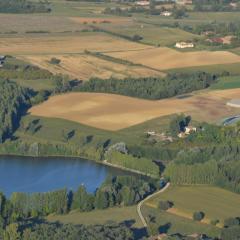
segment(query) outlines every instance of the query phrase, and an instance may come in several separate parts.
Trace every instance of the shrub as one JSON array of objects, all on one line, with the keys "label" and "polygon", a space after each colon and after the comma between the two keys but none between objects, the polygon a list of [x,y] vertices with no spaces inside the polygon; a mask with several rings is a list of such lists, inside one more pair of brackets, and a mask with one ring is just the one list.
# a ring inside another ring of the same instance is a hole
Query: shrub
[{"label": "shrub", "polygon": [[166,211],[173,206],[173,203],[169,201],[159,201],[159,205],[158,206],[160,210]]},{"label": "shrub", "polygon": [[54,57],[52,59],[51,57],[50,63],[53,64],[57,65],[60,64],[61,60]]},{"label": "shrub", "polygon": [[193,215],[193,220],[198,221],[200,221],[204,218],[205,214],[203,212],[199,211],[200,212],[194,212]]},{"label": "shrub", "polygon": [[237,218],[227,218],[229,219],[225,219],[224,222],[224,227],[231,227],[237,225],[239,225],[240,223],[239,219]]},{"label": "shrub", "polygon": [[218,219],[215,219],[211,220],[211,225],[212,225],[216,226],[219,222],[219,220]]},{"label": "shrub", "polygon": [[135,34],[132,38],[133,41],[139,41],[143,39],[143,37],[139,35]]}]

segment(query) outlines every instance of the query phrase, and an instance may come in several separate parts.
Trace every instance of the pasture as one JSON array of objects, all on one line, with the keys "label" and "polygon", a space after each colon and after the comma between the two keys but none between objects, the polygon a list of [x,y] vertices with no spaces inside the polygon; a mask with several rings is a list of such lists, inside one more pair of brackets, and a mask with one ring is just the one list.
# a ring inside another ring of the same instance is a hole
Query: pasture
[{"label": "pasture", "polygon": [[[144,205],[143,208],[143,213],[148,222],[152,226],[149,228],[152,228],[158,231],[167,231],[168,234],[175,234],[179,233],[185,235],[189,235],[198,233],[200,234],[204,233],[208,236],[214,237],[218,237],[220,233],[220,229],[214,226],[192,221],[192,220],[175,215],[169,213],[164,211],[161,211],[155,208]],[[156,224],[152,224],[149,221],[149,216],[155,217]]]},{"label": "pasture", "polygon": [[57,58],[62,61],[58,64],[54,64],[56,65],[50,63],[51,58],[56,57],[55,55],[43,55],[23,56],[19,58],[23,58],[22,59],[40,67],[46,69],[55,74],[65,74],[73,78],[84,80],[88,80],[95,77],[106,79],[113,77],[114,78],[121,79],[132,76],[130,77],[159,76],[164,75],[157,71],[155,71],[143,66],[132,66],[125,64],[116,63],[111,61],[104,60],[97,57],[84,54],[70,54],[68,55],[57,55]]},{"label": "pasture", "polygon": [[225,117],[236,114],[238,110],[225,105],[227,101],[233,98],[238,98],[240,91],[240,89],[229,89],[231,90],[215,91],[200,91],[187,98],[179,99],[178,97],[154,101],[139,99],[118,95],[97,93],[70,93],[52,97],[47,101],[30,109],[29,112],[33,115],[45,117],[60,118],[73,121],[101,129],[112,130],[114,131],[129,127],[152,119],[177,113],[184,113],[189,114],[195,119],[201,121],[216,122]]},{"label": "pasture", "polygon": [[117,27],[112,24],[106,24],[100,27],[102,28],[112,32],[130,37],[137,35],[138,35],[144,38],[140,41],[147,44],[155,45],[168,46],[174,45],[177,41],[184,41],[196,39],[201,38],[200,36],[192,34],[177,28],[160,27],[148,24],[142,23],[140,23],[132,21],[127,24],[126,23],[118,24],[118,26]]},{"label": "pasture", "polygon": [[137,214],[136,206],[132,206],[130,207],[118,208],[118,207],[106,209],[107,210],[95,210],[91,212],[85,212],[73,211],[66,215],[51,215],[47,217],[47,221],[54,222],[58,221],[65,224],[70,223],[78,225],[79,224],[93,225],[96,224],[105,224],[112,221],[120,223],[126,221],[132,221],[133,223],[133,227],[142,227],[140,219],[138,215]]},{"label": "pasture", "polygon": [[238,76],[230,76],[228,77],[221,77],[217,83],[211,86],[211,89],[229,89],[240,88],[240,77]]},{"label": "pasture", "polygon": [[173,73],[176,72],[184,72],[193,73],[197,71],[204,71],[210,73],[216,74],[220,74],[224,72],[228,72],[232,75],[239,75],[240,73],[240,63],[234,63],[230,64],[220,64],[204,66],[191,67],[183,68],[170,69],[163,72]]},{"label": "pasture", "polygon": [[240,208],[238,207],[240,203],[240,197],[238,194],[219,188],[211,186],[172,186],[163,193],[153,198],[146,203],[147,206],[157,207],[159,200],[168,201],[172,201],[174,205],[173,208],[168,210],[168,212],[178,216],[191,219],[194,212],[199,211],[204,212],[205,216],[202,222],[210,224],[211,220],[219,220],[222,226],[224,219],[231,217],[240,217]]},{"label": "pasture", "polygon": [[157,69],[162,70],[191,67],[213,65],[219,64],[223,64],[240,63],[240,56],[234,54],[226,51],[219,51],[215,52],[207,51],[185,52],[180,52],[173,49],[167,48],[154,48],[150,49],[145,49],[137,51],[130,51],[109,53],[108,55],[118,58],[130,61],[148,66]]}]

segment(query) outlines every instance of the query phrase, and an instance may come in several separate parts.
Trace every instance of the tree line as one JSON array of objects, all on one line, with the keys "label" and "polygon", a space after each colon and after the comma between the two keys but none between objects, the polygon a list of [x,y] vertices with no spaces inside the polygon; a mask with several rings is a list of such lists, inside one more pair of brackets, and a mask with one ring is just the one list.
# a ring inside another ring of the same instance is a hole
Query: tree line
[{"label": "tree line", "polygon": [[210,12],[221,12],[225,11],[228,12],[235,11],[239,11],[240,9],[238,5],[235,7],[233,7],[229,4],[231,3],[235,3],[239,4],[239,3],[234,1],[228,0],[193,0],[193,4],[194,6],[193,10],[195,11]]},{"label": "tree line", "polygon": [[167,98],[182,94],[188,93],[193,91],[202,89],[207,88],[212,84],[217,81],[217,76],[211,74],[203,72],[197,72],[195,73],[173,73],[164,78],[147,77],[143,78],[128,78],[121,80],[112,78],[104,80],[103,79],[95,78],[83,83],[74,89],[75,91],[90,92],[99,92],[119,94],[129,96],[148,99],[160,99]]},{"label": "tree line", "polygon": [[41,13],[50,12],[51,10],[51,9],[46,1],[45,2],[41,1],[37,2],[36,1],[22,0],[0,0],[0,12],[3,13]]},{"label": "tree line", "polygon": [[30,218],[37,218],[46,216],[50,214],[66,214],[71,210],[78,210],[84,212],[96,209],[105,209],[109,207],[120,206],[127,206],[135,204],[157,189],[157,183],[153,180],[144,180],[139,177],[129,176],[119,176],[115,177],[108,177],[102,185],[93,193],[88,193],[85,187],[82,185],[75,191],[69,191],[66,189],[62,189],[55,191],[44,193],[32,193],[34,194],[14,192],[8,200],[1,192],[0,197],[0,207],[1,211],[0,216],[0,226],[5,227],[10,223]]},{"label": "tree line", "polygon": [[6,138],[10,137],[13,132],[18,126],[19,121],[21,116],[24,112],[26,109],[29,103],[29,94],[28,90],[18,86],[17,84],[8,80],[0,80],[0,124],[1,122],[0,129],[0,143],[2,143]]},{"label": "tree line", "polygon": [[121,240],[133,240],[134,238],[133,233],[130,228],[123,223],[122,224],[110,223],[103,225],[92,225],[88,226],[82,225],[64,224],[56,223],[51,223],[40,220],[34,222],[34,221],[29,220],[22,222],[9,224],[6,229],[2,231],[3,240],[27,240],[31,239],[38,240],[58,240],[62,239],[67,240],[114,240],[112,239]]}]

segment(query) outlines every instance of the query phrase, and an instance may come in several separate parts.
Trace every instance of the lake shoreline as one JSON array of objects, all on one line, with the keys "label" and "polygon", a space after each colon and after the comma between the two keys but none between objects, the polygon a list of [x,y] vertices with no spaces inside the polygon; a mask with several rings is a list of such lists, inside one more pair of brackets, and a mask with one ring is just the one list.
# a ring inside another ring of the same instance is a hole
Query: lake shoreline
[{"label": "lake shoreline", "polygon": [[87,161],[97,163],[95,164],[103,165],[110,168],[115,169],[117,169],[123,171],[127,173],[130,173],[138,175],[145,177],[154,178],[156,179],[156,177],[154,177],[145,173],[141,172],[137,170],[132,169],[117,165],[109,163],[105,160],[101,161],[94,160],[79,156],[72,156],[54,155],[43,155],[39,156],[14,154],[0,154],[0,159],[4,157],[9,158],[14,158],[16,157],[24,159],[24,158],[33,159],[52,159],[56,158],[65,159],[70,159],[74,160],[74,159]]}]

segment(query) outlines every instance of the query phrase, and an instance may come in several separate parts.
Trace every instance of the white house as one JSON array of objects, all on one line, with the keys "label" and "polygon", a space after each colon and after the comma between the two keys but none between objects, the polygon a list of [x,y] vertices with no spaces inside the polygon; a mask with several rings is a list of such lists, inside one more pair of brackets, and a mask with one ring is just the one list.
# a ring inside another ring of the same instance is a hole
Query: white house
[{"label": "white house", "polygon": [[161,14],[161,16],[166,16],[167,17],[172,15],[172,12],[167,11],[163,11]]},{"label": "white house", "polygon": [[149,1],[138,1],[137,0],[136,5],[141,6],[148,6],[150,4]]},{"label": "white house", "polygon": [[196,132],[197,130],[197,128],[196,127],[188,126],[186,127],[185,128],[185,134],[189,135],[191,132]]},{"label": "white house", "polygon": [[194,46],[195,45],[191,42],[177,42],[175,45],[176,48],[182,48],[180,49],[189,48],[193,48]]}]

